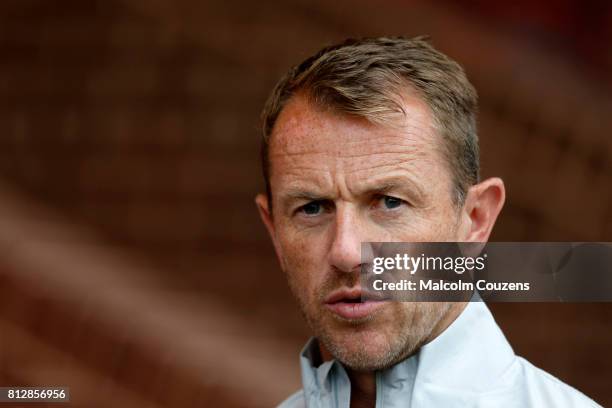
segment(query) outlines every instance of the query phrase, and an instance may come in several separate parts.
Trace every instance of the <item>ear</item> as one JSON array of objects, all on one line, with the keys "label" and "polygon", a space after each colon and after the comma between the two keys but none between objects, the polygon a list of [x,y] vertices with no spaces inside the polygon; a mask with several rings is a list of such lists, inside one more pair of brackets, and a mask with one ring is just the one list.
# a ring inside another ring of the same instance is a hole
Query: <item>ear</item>
[{"label": "ear", "polygon": [[278,260],[283,268],[283,264],[281,254],[276,235],[276,232],[271,211],[270,203],[266,194],[261,193],[256,196],[255,200],[258,210],[260,217],[266,228],[272,241]]},{"label": "ear", "polygon": [[467,196],[462,211],[462,221],[461,236],[463,242],[487,242],[494,225],[505,201],[505,189],[503,181],[499,178],[489,178],[471,187],[468,191]]},{"label": "ear", "polygon": [[262,193],[258,193],[255,198],[255,202],[257,206],[260,217],[272,239],[274,240],[274,235],[275,235],[273,222],[267,195]]}]

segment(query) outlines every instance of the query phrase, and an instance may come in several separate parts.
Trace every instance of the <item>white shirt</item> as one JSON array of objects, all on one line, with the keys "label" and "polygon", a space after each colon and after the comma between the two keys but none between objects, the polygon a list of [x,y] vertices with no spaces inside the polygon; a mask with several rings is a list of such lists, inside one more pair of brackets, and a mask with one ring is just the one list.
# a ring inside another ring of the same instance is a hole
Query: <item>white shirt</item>
[{"label": "white shirt", "polygon": [[[461,314],[447,329],[431,342],[425,345],[414,355],[383,371],[376,373],[376,408],[475,407],[599,407],[599,405],[578,391],[536,367],[514,353],[484,302],[474,301],[469,303]],[[315,366],[315,362],[319,353],[316,339],[310,339],[300,356],[303,388],[280,404],[281,408],[307,407],[312,408],[350,408],[350,381],[342,364],[334,360]]]}]

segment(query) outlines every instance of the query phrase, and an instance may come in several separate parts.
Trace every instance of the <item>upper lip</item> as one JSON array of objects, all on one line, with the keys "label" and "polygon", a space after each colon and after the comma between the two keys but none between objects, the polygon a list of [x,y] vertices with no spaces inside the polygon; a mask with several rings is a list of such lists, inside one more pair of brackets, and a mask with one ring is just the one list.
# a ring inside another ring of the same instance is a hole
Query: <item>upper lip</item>
[{"label": "upper lip", "polygon": [[327,304],[331,304],[339,302],[346,300],[360,300],[364,297],[367,297],[368,300],[384,300],[384,297],[376,293],[363,290],[359,286],[354,288],[344,288],[336,290],[331,293],[326,297],[324,302]]}]

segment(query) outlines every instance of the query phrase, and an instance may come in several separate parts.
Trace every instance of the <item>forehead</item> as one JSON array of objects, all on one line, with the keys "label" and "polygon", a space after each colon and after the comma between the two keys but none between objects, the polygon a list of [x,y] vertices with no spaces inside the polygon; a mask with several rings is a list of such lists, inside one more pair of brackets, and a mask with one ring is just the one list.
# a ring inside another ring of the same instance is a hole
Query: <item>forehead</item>
[{"label": "forehead", "polygon": [[371,167],[379,166],[386,162],[400,161],[402,165],[435,164],[440,165],[442,157],[440,139],[434,127],[433,115],[427,104],[419,96],[407,94],[403,99],[403,108],[406,114],[390,125],[374,124],[364,118],[341,113],[316,106],[304,96],[296,96],[291,99],[278,117],[270,143],[269,152],[272,173],[276,173],[288,166],[308,168],[310,163],[319,167],[326,162],[336,167],[340,166],[345,170],[366,170]]}]

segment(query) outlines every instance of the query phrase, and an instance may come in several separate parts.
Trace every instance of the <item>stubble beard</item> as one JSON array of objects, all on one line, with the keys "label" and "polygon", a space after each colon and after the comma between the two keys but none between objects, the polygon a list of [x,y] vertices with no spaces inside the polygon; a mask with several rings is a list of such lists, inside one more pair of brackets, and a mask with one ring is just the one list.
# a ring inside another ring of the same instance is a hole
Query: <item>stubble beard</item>
[{"label": "stubble beard", "polygon": [[[448,313],[453,304],[448,302],[391,302],[380,310],[365,318],[356,320],[347,320],[335,315],[323,306],[325,297],[334,289],[342,287],[338,282],[327,282],[308,296],[299,290],[301,286],[289,278],[289,286],[300,307],[301,312],[314,335],[332,355],[345,366],[354,371],[370,371],[386,369],[416,353],[422,345],[429,341],[434,330],[438,324]],[[371,340],[376,337],[384,340],[374,345],[356,344],[357,336],[350,335],[359,331],[371,332],[372,336],[366,336]]]},{"label": "stubble beard", "polygon": [[310,324],[316,336],[333,356],[349,368],[356,371],[370,371],[386,369],[411,356],[415,353],[428,341],[436,325],[448,311],[450,307],[450,303],[414,302],[396,302],[385,307],[393,310],[393,321],[398,322],[394,325],[390,324],[383,325],[377,324],[378,316],[373,316],[370,320],[354,324],[361,326],[370,325],[372,330],[384,331],[386,335],[381,335],[386,341],[378,344],[374,347],[368,347],[364,345],[347,347],[347,342],[351,342],[351,338],[343,339],[335,330],[320,319],[310,319]]}]

